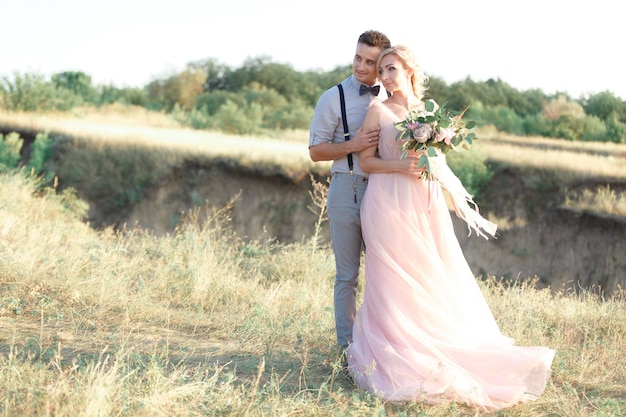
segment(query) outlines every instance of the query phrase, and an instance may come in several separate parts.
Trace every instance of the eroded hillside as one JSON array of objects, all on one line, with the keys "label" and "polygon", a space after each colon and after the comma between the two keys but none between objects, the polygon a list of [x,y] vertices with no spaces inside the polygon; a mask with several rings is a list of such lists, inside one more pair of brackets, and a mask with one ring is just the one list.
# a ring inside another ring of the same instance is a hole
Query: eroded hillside
[{"label": "eroded hillside", "polygon": [[[495,175],[481,199],[481,212],[504,220],[497,239],[488,241],[473,234],[469,237],[466,225],[452,214],[458,236],[469,263],[475,273],[523,279],[537,276],[540,284],[567,288],[600,286],[607,291],[613,291],[618,285],[626,286],[626,223],[625,219],[572,211],[560,206],[558,191],[547,188],[542,194],[525,189],[519,173],[512,169],[504,169]],[[310,238],[315,233],[316,207],[310,198],[311,180],[308,176],[297,182],[279,175],[267,176],[219,165],[205,166],[195,164],[186,166],[151,191],[148,196],[122,218],[112,215],[99,214],[99,222],[136,225],[162,234],[172,230],[181,213],[202,202],[207,202],[209,206],[224,207],[231,198],[236,197],[231,211],[232,229],[244,239],[261,239],[274,237],[281,242],[290,243]],[[327,224],[323,224],[322,237],[326,243],[330,241]]]},{"label": "eroded hillside", "polygon": [[[550,147],[574,156],[575,160],[595,169],[603,168],[593,161],[587,162],[590,147],[553,141],[516,141],[515,146],[533,146],[539,149],[524,169],[514,165],[503,153],[505,140],[500,140],[493,149],[489,159],[495,168],[495,174],[479,199],[481,212],[499,224],[498,239],[486,241],[474,235],[467,237],[467,227],[452,214],[460,241],[467,259],[475,274],[522,279],[537,277],[540,285],[549,285],[555,288],[599,287],[610,293],[619,286],[626,287],[626,219],[567,209],[563,204],[566,192],[608,186],[617,191],[626,191],[626,182],[622,173],[626,168],[626,152],[620,150],[615,156],[609,177],[598,180],[600,173],[592,175],[580,174],[564,188],[554,169],[567,158],[544,151]],[[287,172],[280,169],[255,168],[255,163],[244,165],[205,156],[185,156],[172,166],[159,167],[159,178],[142,191],[138,200],[116,207],[105,200],[111,197],[105,193],[94,199],[88,197],[89,178],[76,184],[61,175],[59,179],[62,186],[73,186],[90,205],[89,222],[94,227],[141,227],[157,234],[171,233],[186,213],[203,207],[223,208],[232,203],[230,209],[230,228],[244,240],[274,239],[283,243],[299,242],[311,238],[315,232],[319,209],[310,198],[311,178],[308,168]],[[71,140],[57,149],[56,164],[59,168],[72,164],[76,156],[68,157],[75,146]],[[22,129],[20,133],[25,140],[22,156],[26,159],[36,131]],[[323,224],[321,231],[322,243],[330,242],[327,224]],[[316,181],[325,183],[327,174],[316,172]],[[606,150],[591,148],[593,152],[606,154]],[[522,154],[517,152],[508,158],[517,158]],[[539,170],[533,175],[528,174],[532,169]],[[95,145],[95,152],[102,152]],[[541,168],[532,167],[533,162]]]}]

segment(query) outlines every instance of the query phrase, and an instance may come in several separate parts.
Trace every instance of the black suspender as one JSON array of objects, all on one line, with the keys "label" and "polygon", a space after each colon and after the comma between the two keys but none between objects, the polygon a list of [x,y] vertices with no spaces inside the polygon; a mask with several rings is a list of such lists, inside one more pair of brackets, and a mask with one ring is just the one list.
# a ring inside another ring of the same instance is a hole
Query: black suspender
[{"label": "black suspender", "polygon": [[[347,121],[345,103],[344,93],[342,85],[338,84],[337,86],[339,90],[340,96],[340,100],[342,117],[344,132],[344,138],[346,141],[350,140],[350,136]],[[347,156],[350,174],[353,175],[353,157],[351,152]]]},{"label": "black suspender", "polygon": [[[346,113],[344,93],[342,85],[338,84],[337,86],[339,90],[340,94],[340,100],[342,117],[344,132],[344,137],[346,141],[350,140],[350,136],[348,126]],[[347,156],[350,176],[353,176],[353,156],[351,152]],[[356,177],[353,181],[354,201],[356,205],[357,202]]]}]

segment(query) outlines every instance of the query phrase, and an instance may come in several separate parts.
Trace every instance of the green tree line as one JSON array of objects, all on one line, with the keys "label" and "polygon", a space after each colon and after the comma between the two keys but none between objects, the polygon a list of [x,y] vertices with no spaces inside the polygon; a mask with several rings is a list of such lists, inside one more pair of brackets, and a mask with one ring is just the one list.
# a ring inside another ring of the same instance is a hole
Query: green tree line
[{"label": "green tree line", "polygon": [[[287,64],[273,62],[268,56],[247,59],[242,66],[234,68],[220,63],[213,58],[188,63],[184,70],[150,82],[143,87],[117,87],[113,85],[94,85],[88,73],[67,71],[55,74],[49,79],[35,73],[17,73],[0,78],[0,107],[10,111],[24,111],[39,112],[58,110],[62,111],[85,105],[100,106],[117,103],[140,106],[152,110],[166,112],[185,125],[198,129],[209,129],[238,134],[253,134],[271,130],[308,128],[317,100],[323,91],[339,82],[351,73],[351,65],[339,66],[330,71],[297,71]],[[546,94],[540,89],[519,91],[500,79],[477,81],[470,78],[449,84],[431,75],[426,96],[447,104],[448,109],[461,110],[468,108],[467,117],[477,120],[481,126],[492,125],[500,131],[523,136],[542,136],[581,141],[607,141],[626,144],[626,102],[609,91],[574,98],[565,93]]]}]

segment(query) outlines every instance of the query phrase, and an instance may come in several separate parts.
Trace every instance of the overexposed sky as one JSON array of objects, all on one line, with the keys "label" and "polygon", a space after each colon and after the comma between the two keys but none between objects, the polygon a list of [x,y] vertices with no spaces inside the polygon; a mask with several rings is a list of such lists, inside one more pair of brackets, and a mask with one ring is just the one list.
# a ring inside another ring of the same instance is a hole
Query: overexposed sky
[{"label": "overexposed sky", "polygon": [[546,94],[565,92],[574,97],[608,91],[626,100],[626,65],[623,58],[624,42],[623,19],[617,0],[597,0],[592,2],[551,0],[418,0],[360,1],[320,0],[305,2],[289,0],[0,0],[0,76],[11,76],[15,72],[34,72],[47,76],[64,71],[82,71],[90,75],[95,84],[114,84],[119,87],[140,86],[183,69],[188,62],[212,58],[235,69],[248,59],[267,55],[274,62],[290,64],[297,70],[321,69],[326,70],[351,63],[359,33],[373,28],[386,33],[394,44],[401,43],[413,47],[427,75],[440,77],[448,84],[471,77],[475,82],[498,78],[519,90],[539,88]]}]

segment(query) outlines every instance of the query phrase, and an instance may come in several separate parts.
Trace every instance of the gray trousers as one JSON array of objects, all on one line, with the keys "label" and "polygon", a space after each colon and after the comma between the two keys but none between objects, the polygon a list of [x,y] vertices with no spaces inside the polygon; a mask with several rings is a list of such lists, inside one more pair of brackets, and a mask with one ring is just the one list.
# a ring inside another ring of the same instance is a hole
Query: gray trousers
[{"label": "gray trousers", "polygon": [[[360,205],[367,186],[367,179],[361,176],[341,173],[334,173],[329,188],[327,202],[327,209],[336,268],[336,273],[334,287],[334,301],[335,321],[338,345],[345,348],[352,340],[352,329],[356,314],[356,300],[361,254],[363,247],[360,216]],[[356,188],[356,203],[355,200],[355,186]]]}]

